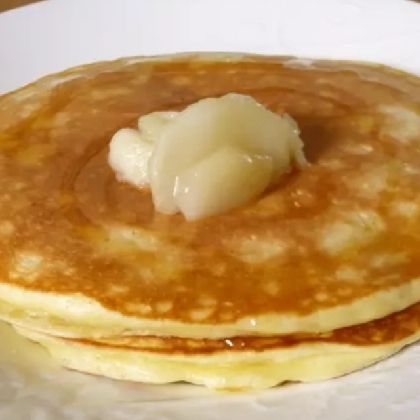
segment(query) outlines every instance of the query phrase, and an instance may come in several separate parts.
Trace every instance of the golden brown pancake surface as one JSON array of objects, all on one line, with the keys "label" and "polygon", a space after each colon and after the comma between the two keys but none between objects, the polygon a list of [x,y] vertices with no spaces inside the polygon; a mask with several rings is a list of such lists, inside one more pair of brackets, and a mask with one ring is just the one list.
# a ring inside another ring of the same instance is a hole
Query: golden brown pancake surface
[{"label": "golden brown pancake surface", "polygon": [[[65,295],[79,294],[92,299],[111,311],[134,317],[216,325],[267,314],[306,315],[352,303],[375,294],[410,284],[419,277],[420,238],[419,234],[420,138],[416,131],[395,136],[394,119],[386,107],[396,107],[419,116],[420,80],[384,67],[351,63],[315,62],[309,67],[297,65],[289,58],[250,57],[237,60],[216,61],[182,57],[168,61],[121,62],[98,64],[84,70],[83,77],[71,78],[45,91],[40,82],[20,94],[35,95],[18,101],[13,93],[0,99],[0,188],[2,192],[0,207],[0,282],[27,290]],[[108,143],[118,128],[135,125],[139,116],[156,110],[179,110],[200,98],[222,95],[229,92],[238,92],[250,95],[274,112],[288,112],[299,123],[310,167],[287,177],[279,186],[245,207],[197,222],[186,222],[181,215],[169,216],[155,212],[149,191],[136,189],[117,181],[107,162]],[[413,303],[408,297],[401,309]],[[23,254],[26,264],[19,264]]]}]

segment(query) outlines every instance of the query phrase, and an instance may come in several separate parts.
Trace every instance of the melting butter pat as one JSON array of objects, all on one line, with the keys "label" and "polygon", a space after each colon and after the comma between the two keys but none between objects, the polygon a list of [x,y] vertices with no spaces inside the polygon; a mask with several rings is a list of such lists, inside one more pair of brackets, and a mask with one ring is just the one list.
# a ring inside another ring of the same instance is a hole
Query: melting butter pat
[{"label": "melting butter pat", "polygon": [[110,144],[109,157],[109,164],[116,173],[118,180],[127,182],[137,187],[149,186],[148,163],[153,151],[155,142],[159,137],[160,133],[167,123],[171,121],[177,114],[176,112],[154,112],[140,118],[138,122],[138,130],[126,128],[119,130],[113,137]]},{"label": "melting butter pat", "polygon": [[240,149],[228,145],[218,149],[212,154],[191,167],[185,170],[177,177],[174,192],[175,203],[188,220],[192,220],[224,212],[244,204],[261,194],[269,184],[272,176],[274,164],[272,157],[248,154]]},{"label": "melting butter pat", "polygon": [[237,94],[228,94],[220,98],[203,99],[189,106],[183,112],[157,112],[140,117],[137,130],[123,129],[116,133],[110,142],[109,163],[116,173],[119,180],[127,182],[137,187],[150,186],[154,204],[157,211],[168,214],[183,213],[187,220],[196,220],[233,209],[257,197],[267,188],[277,182],[281,176],[291,171],[293,166],[304,166],[306,162],[297,124],[289,116],[280,116],[266,109],[250,97]]},{"label": "melting butter pat", "polygon": [[147,186],[149,184],[148,177],[148,162],[152,154],[153,148],[153,144],[148,141],[147,137],[143,136],[139,131],[132,129],[120,129],[114,136],[110,144],[109,159],[109,163],[116,173],[118,180],[127,182],[137,187]]}]

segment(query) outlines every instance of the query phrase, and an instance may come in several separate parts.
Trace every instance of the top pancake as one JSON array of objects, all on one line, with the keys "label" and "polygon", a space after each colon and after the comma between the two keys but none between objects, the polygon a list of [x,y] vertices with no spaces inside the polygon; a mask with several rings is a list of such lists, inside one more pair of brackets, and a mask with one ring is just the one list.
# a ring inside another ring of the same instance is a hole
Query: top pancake
[{"label": "top pancake", "polygon": [[[148,59],[129,59],[86,66],[55,75],[0,98],[0,236],[0,298],[18,313],[28,327],[40,317],[48,318],[50,328],[63,335],[86,336],[126,333],[216,338],[229,336],[327,331],[369,321],[403,309],[420,300],[420,224],[418,216],[420,209],[420,119],[419,112],[420,82],[417,78],[380,66],[340,62],[316,62],[308,66],[290,58],[200,55]],[[106,160],[110,137],[121,127],[134,126],[139,116],[156,110],[179,110],[201,98],[222,95],[229,92],[247,93],[276,113],[288,112],[299,123],[310,167],[287,177],[280,186],[243,208],[197,222],[186,222],[181,215],[171,216],[155,213],[148,190],[140,191],[117,181]]]}]

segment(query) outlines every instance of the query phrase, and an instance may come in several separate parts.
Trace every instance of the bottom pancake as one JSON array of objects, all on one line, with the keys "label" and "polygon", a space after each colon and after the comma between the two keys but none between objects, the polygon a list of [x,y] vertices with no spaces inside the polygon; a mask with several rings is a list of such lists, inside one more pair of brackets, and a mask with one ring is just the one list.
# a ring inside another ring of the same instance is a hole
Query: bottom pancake
[{"label": "bottom pancake", "polygon": [[239,337],[223,340],[199,340],[152,336],[132,337],[126,336],[89,340],[77,340],[50,336],[15,326],[18,333],[46,347],[54,358],[63,366],[80,371],[117,379],[151,383],[164,383],[184,381],[217,389],[259,389],[271,387],[287,381],[309,382],[334,378],[363,368],[392,355],[420,338],[420,303],[382,319],[361,325],[337,330],[321,335],[267,337]]}]

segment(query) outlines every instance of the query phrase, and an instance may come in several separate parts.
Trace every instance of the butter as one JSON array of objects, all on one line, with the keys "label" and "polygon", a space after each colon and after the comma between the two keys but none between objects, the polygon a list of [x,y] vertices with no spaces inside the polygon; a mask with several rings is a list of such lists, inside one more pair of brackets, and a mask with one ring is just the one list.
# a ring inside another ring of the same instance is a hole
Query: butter
[{"label": "butter", "polygon": [[240,149],[228,145],[220,148],[191,167],[181,172],[175,181],[174,198],[176,204],[187,220],[193,220],[225,212],[245,204],[262,193],[270,182],[273,172],[274,165],[272,157],[266,156],[249,154]]},{"label": "butter", "polygon": [[154,149],[154,145],[165,125],[171,121],[179,113],[175,112],[154,112],[138,118],[138,130],[125,128],[118,131],[113,137],[110,144],[109,157],[108,157],[110,165],[116,173],[118,180],[127,182],[137,187],[142,187],[149,186],[148,163]]},{"label": "butter", "polygon": [[135,129],[121,129],[113,136],[110,147],[108,160],[110,165],[116,173],[117,179],[131,184],[137,187],[149,186],[148,167],[148,162],[152,154],[154,146],[148,139]]},{"label": "butter", "polygon": [[150,142],[155,143],[161,132],[168,123],[174,120],[178,113],[178,112],[172,111],[154,112],[143,116],[139,118],[138,123],[138,129],[146,141]]},{"label": "butter", "polygon": [[259,196],[264,190],[275,183],[294,166],[304,166],[306,162],[297,124],[289,116],[280,116],[266,109],[247,95],[229,94],[219,98],[207,98],[194,103],[181,112],[156,112],[140,117],[137,129],[122,129],[115,134],[110,143],[109,162],[119,180],[127,182],[139,188],[149,185],[156,210],[168,214],[183,213],[187,220],[195,220],[224,212],[243,205]]}]

